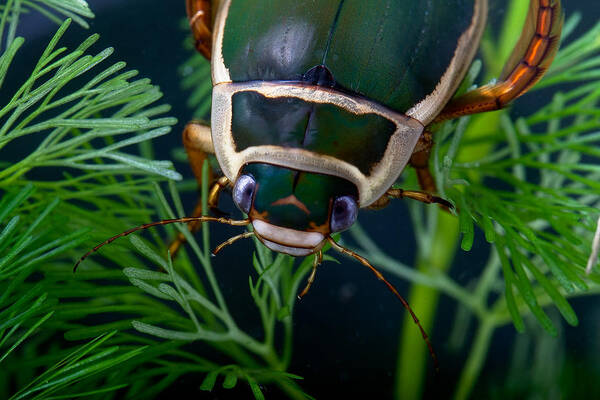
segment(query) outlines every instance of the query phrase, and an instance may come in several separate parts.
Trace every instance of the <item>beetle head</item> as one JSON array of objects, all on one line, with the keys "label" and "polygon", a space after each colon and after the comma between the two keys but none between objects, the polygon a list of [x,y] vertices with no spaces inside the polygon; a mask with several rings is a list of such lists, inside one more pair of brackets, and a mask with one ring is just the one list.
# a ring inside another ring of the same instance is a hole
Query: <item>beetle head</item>
[{"label": "beetle head", "polygon": [[263,163],[252,163],[244,166],[236,180],[233,191],[233,199],[239,209],[248,214],[257,236],[266,246],[272,250],[296,256],[308,255],[321,249],[326,239],[331,233],[345,230],[351,226],[356,218],[358,210],[358,192],[355,186],[347,180],[328,175],[300,171]]}]

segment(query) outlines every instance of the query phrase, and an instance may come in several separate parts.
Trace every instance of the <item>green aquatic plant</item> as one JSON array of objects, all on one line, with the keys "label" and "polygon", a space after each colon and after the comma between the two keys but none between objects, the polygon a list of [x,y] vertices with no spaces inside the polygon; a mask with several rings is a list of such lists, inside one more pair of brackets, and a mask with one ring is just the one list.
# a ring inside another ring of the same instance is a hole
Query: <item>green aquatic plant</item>
[{"label": "green aquatic plant", "polygon": [[[245,381],[255,399],[265,398],[262,385],[273,384],[291,398],[310,398],[301,388],[302,381],[288,369],[292,358],[296,296],[312,265],[312,256],[296,262],[292,257],[272,253],[256,240],[247,287],[261,331],[245,329],[213,269],[209,223],[194,237],[183,224],[170,225],[119,241],[90,258],[73,274],[73,263],[91,246],[116,233],[154,219],[186,216],[179,192],[189,186],[174,183],[181,178],[169,161],[154,161],[151,140],[168,133],[175,120],[167,116],[170,107],[156,104],[162,96],[159,89],[120,62],[110,64],[111,48],[89,55],[98,35],[92,35],[72,52],[59,46],[72,20],[83,26],[93,14],[82,0],[10,0],[0,7],[0,83],[9,75],[25,39],[15,36],[22,12],[41,12],[61,25],[32,68],[18,76],[20,86],[0,101],[0,397],[17,399],[97,397],[152,398],[186,375],[201,376],[200,389],[233,388]],[[465,365],[456,386],[455,399],[465,399],[472,393],[496,329],[507,324],[527,333],[515,346],[515,353],[530,345],[540,354],[560,354],[556,341],[546,340],[563,329],[550,309],[556,307],[566,322],[576,326],[578,319],[567,300],[600,293],[600,275],[595,267],[589,276],[584,274],[600,203],[598,105],[600,93],[599,25],[578,38],[570,39],[580,17],[567,19],[563,45],[548,75],[534,88],[552,94],[552,99],[524,117],[512,118],[507,110],[439,125],[431,164],[441,195],[457,205],[457,216],[408,202],[418,248],[414,268],[384,252],[359,224],[341,238],[385,272],[415,283],[408,298],[428,332],[434,327],[439,296],[443,293],[458,304],[455,327],[448,340],[454,347],[467,348]],[[411,320],[406,320],[401,334],[397,377],[398,397],[417,398],[423,393],[428,352]],[[489,76],[479,77],[482,62],[475,63],[462,89],[497,75],[490,60],[506,58],[523,12],[515,0],[498,40],[487,34],[483,44],[483,63]],[[184,88],[194,89],[189,101],[200,118],[210,110],[210,67],[200,56],[194,56],[182,67]],[[460,248],[467,252],[474,246],[490,248],[486,265],[472,265],[480,273],[465,285],[453,279],[449,270]],[[170,239],[183,232],[189,243],[175,259],[165,251]],[[532,374],[551,364],[540,355],[531,370]],[[414,174],[406,170],[401,187],[416,185]],[[22,140],[29,143],[28,151],[15,157],[13,151]],[[475,324],[475,337],[466,344],[464,331]],[[201,190],[205,210],[208,179]],[[528,365],[528,360],[516,357],[512,363]],[[433,337],[435,344],[447,339]]]},{"label": "green aquatic plant", "polygon": [[[546,77],[533,90],[552,94],[551,100],[531,114],[514,119],[505,111],[468,118],[440,127],[432,164],[441,195],[455,203],[460,211],[457,218],[412,204],[410,208],[418,245],[416,269],[411,268],[385,254],[357,227],[351,234],[372,260],[386,270],[420,284],[413,288],[409,301],[418,309],[425,325],[431,328],[440,293],[447,295],[460,305],[456,326],[467,326],[473,317],[477,325],[472,344],[461,343],[470,349],[454,395],[458,399],[468,398],[481,371],[495,329],[512,322],[519,333],[525,330],[523,315],[532,315],[548,334],[557,336],[557,328],[546,312],[550,306],[556,307],[567,323],[575,327],[579,320],[566,299],[600,294],[598,271],[586,276],[585,268],[591,250],[590,241],[600,209],[598,151],[599,140],[597,110],[600,93],[599,71],[600,23],[576,40],[568,41],[581,16],[577,14],[567,20],[563,33],[563,45]],[[405,319],[398,362],[397,391],[409,397],[418,397],[422,390],[423,381],[415,378],[424,369],[422,352],[416,345],[419,337],[409,330]],[[458,246],[468,252],[474,244],[474,225],[478,225],[489,245],[489,258],[477,277],[466,286],[459,285],[447,275]],[[506,58],[506,43],[510,44],[524,13],[517,12],[528,5],[514,2],[497,43],[488,35],[483,41],[484,63],[489,69],[490,77],[498,74],[493,60]],[[470,85],[480,66],[475,64],[467,80]]]},{"label": "green aquatic plant", "polygon": [[[129,397],[149,398],[188,372],[207,374],[201,388],[211,390],[218,375],[225,376],[224,387],[234,387],[239,379],[247,381],[256,398],[263,396],[259,384],[275,381],[289,393],[302,393],[293,382],[300,377],[284,372],[292,355],[292,313],[297,289],[309,265],[293,272],[290,257],[274,257],[262,247],[253,264],[261,276],[250,284],[266,333],[263,341],[256,340],[237,327],[212,272],[208,250],[209,230],[205,229],[201,248],[191,236],[187,238],[202,265],[215,301],[208,298],[203,282],[188,259],[181,257],[176,273],[170,259],[165,259],[165,240],[153,233],[153,240],[131,239],[139,253],[165,272],[148,269],[135,255],[116,246],[101,262],[91,259],[73,276],[72,265],[88,244],[102,239],[116,231],[172,212],[157,184],[165,179],[180,180],[169,161],[153,161],[150,141],[169,132],[176,119],[162,116],[170,111],[167,105],[154,105],[163,94],[146,79],[132,80],[138,71],[125,71],[125,63],[106,64],[113,51],[110,47],[94,55],[86,54],[99,37],[93,34],[72,52],[58,45],[67,33],[71,18],[62,24],[27,76],[1,109],[0,148],[3,162],[0,171],[0,224],[0,364],[0,397],[5,398],[67,398],[114,395],[117,390],[126,390]],[[36,9],[35,2],[17,1],[4,5],[1,23],[9,33],[0,62],[0,82],[4,80],[25,39],[13,35],[21,13]],[[207,340],[215,350],[235,360],[235,364],[219,364],[185,349],[187,341]],[[87,17],[93,16],[83,1],[48,2],[57,11],[68,9]],[[281,353],[275,347],[275,324],[281,324],[285,331]],[[9,149],[26,140],[31,151],[15,157]],[[63,335],[69,341],[88,341],[82,345],[62,345],[56,339]],[[183,210],[174,186],[169,187],[181,216]],[[168,340],[152,340],[145,336],[131,334],[132,329]],[[182,314],[169,307],[168,300],[180,305]],[[85,323],[86,318],[95,321],[109,317],[109,323]]]},{"label": "green aquatic plant", "polygon": [[[113,49],[108,48],[93,56],[87,53],[99,36],[93,34],[73,51],[58,46],[72,19],[64,21],[39,58],[24,75],[17,76],[12,68],[26,39],[15,35],[21,13],[38,11],[55,20],[55,12],[69,16],[82,25],[87,25],[80,16],[93,17],[85,1],[34,1],[7,1],[1,8],[0,25],[4,40],[0,60],[0,82],[21,82],[12,94],[2,90],[3,101],[0,111],[0,195],[0,398],[24,398],[77,397],[109,392],[131,384],[123,378],[113,377],[115,384],[101,384],[114,366],[141,362],[141,352],[146,357],[152,346],[142,341],[127,341],[124,336],[118,337],[113,328],[98,330],[84,337],[95,337],[85,344],[65,345],[58,340],[69,329],[77,337],[76,325],[71,319],[95,313],[93,309],[77,309],[66,299],[91,295],[95,290],[74,283],[70,265],[86,239],[107,235],[102,229],[103,224],[129,225],[135,218],[151,218],[147,197],[154,181],[179,178],[169,162],[150,160],[148,140],[167,133],[176,121],[162,115],[170,110],[167,105],[153,105],[162,95],[147,79],[132,80],[138,71],[124,71],[125,63],[106,64]],[[74,279],[84,283],[86,279],[95,280],[96,295],[104,291],[98,280],[120,278],[123,274],[99,270]],[[121,152],[126,146],[139,146],[139,155]],[[18,149],[24,147],[29,150],[20,155]],[[121,254],[121,262],[131,261]]]}]

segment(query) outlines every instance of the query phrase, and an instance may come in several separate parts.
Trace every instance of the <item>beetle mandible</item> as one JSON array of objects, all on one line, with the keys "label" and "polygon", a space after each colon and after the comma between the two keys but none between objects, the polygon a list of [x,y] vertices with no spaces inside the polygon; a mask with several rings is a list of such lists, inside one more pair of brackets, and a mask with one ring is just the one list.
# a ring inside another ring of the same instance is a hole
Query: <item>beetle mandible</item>
[{"label": "beetle mandible", "polygon": [[[542,77],[556,54],[563,19],[559,0],[531,0],[525,27],[498,81],[453,98],[476,53],[486,21],[488,0],[385,1],[343,0],[186,0],[187,12],[198,51],[211,61],[213,87],[211,127],[194,122],[187,124],[182,137],[195,176],[200,183],[206,154],[215,154],[223,174],[211,188],[208,203],[216,211],[221,190],[230,187],[235,205],[249,217],[238,221],[222,217],[201,216],[199,206],[192,217],[147,224],[115,236],[87,253],[81,260],[106,243],[143,228],[174,222],[189,222],[191,231],[198,229],[203,221],[216,221],[233,225],[252,225],[252,231],[234,237],[215,249],[215,253],[238,239],[254,235],[269,249],[294,256],[315,255],[313,269],[301,297],[310,287],[322,258],[322,247],[328,243],[336,250],[354,257],[377,275],[408,309],[430,347],[427,336],[405,300],[366,259],[334,242],[330,234],[348,229],[356,219],[359,208],[382,208],[393,198],[407,198],[451,208],[449,202],[435,196],[435,185],[427,164],[433,140],[430,131],[432,124],[466,115],[501,109],[532,87]],[[391,188],[407,164],[415,168],[423,192]],[[184,240],[182,234],[169,246],[173,255]]]}]

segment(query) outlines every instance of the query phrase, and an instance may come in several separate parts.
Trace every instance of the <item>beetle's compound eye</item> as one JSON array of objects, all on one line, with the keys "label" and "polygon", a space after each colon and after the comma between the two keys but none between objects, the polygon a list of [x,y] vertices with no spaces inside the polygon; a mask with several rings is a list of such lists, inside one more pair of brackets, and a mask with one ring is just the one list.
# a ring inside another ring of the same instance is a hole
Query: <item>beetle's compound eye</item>
[{"label": "beetle's compound eye", "polygon": [[242,211],[247,214],[249,213],[252,203],[256,186],[256,182],[254,178],[250,175],[244,174],[239,177],[236,182],[233,189],[233,198],[234,202],[238,208]]},{"label": "beetle's compound eye", "polygon": [[356,220],[358,212],[358,206],[355,200],[350,196],[343,196],[337,198],[334,202],[332,210],[331,221],[331,232],[338,232],[348,229]]}]

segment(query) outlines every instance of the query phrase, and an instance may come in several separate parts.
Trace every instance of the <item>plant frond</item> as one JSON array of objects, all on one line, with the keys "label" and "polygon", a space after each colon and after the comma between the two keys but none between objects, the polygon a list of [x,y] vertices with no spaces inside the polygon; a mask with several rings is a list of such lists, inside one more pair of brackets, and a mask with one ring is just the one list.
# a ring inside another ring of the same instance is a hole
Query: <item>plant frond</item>
[{"label": "plant frond", "polygon": [[[552,298],[567,321],[574,326],[578,320],[563,296],[588,290],[590,284],[596,285],[600,280],[597,276],[586,277],[585,269],[590,250],[589,239],[594,229],[600,203],[599,167],[600,143],[596,112],[600,98],[600,75],[586,74],[588,85],[557,93],[549,104],[530,115],[513,121],[506,113],[501,113],[498,132],[484,136],[473,131],[473,127],[482,128],[481,120],[476,124],[460,123],[453,125],[457,131],[442,143],[436,155],[437,177],[443,192],[459,208],[460,230],[463,235],[461,247],[469,251],[473,245],[475,223],[482,229],[488,242],[493,245],[500,256],[506,289],[506,304],[519,331],[523,328],[521,316],[513,295],[522,299],[536,318],[548,332],[555,334],[556,330],[543,309],[539,306],[536,294],[537,288]],[[588,33],[561,49],[553,66],[554,73],[542,81],[542,87],[551,88],[571,81],[570,77],[581,76],[582,71],[596,66],[595,59],[600,53],[596,32],[598,25]],[[482,147],[493,150],[493,158],[486,152],[478,158]],[[578,61],[572,63],[574,51]]]}]

